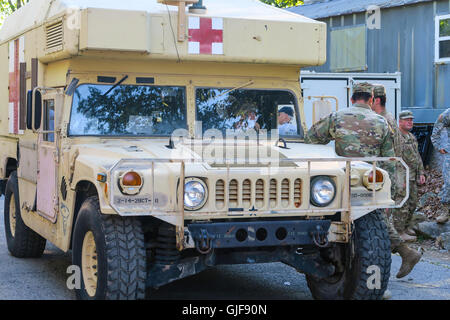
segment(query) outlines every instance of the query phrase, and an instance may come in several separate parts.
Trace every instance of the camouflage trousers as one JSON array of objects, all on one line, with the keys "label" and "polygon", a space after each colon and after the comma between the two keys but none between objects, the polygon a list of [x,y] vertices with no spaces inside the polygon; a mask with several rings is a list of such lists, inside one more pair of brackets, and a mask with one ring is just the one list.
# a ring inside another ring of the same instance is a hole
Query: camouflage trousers
[{"label": "camouflage trousers", "polygon": [[446,204],[450,204],[450,154],[445,154],[444,157],[444,161],[442,169],[442,173],[444,182],[444,184],[441,191],[439,195],[439,197],[442,203]]},{"label": "camouflage trousers", "polygon": [[392,219],[392,215],[388,215],[387,211],[384,210],[383,213],[384,218],[387,228],[391,244],[391,250],[394,254],[396,252],[396,248],[401,244],[404,242],[400,237],[393,224]]},{"label": "camouflage trousers", "polygon": [[[411,227],[411,222],[413,215],[418,203],[418,193],[416,181],[410,181],[409,184],[410,188],[409,198],[402,207],[397,209],[393,209],[391,217],[395,228],[399,233],[403,233],[407,229]],[[406,193],[405,187],[397,192],[398,193],[396,197],[396,203],[398,203],[405,197]]]}]

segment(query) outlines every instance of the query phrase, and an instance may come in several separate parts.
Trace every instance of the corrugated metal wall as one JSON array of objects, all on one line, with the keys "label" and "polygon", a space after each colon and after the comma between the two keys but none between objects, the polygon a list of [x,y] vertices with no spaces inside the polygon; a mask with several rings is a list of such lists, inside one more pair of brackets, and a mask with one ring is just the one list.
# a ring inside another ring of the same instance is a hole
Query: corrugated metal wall
[{"label": "corrugated metal wall", "polygon": [[[367,30],[367,72],[374,73],[390,73],[398,71],[402,72],[402,109],[410,109],[414,111],[417,123],[433,123],[443,110],[450,107],[450,63],[438,65],[434,63],[435,33],[435,15],[450,14],[450,0],[441,0],[400,7],[381,9],[381,29]],[[328,24],[327,44],[328,52],[330,52],[330,28],[356,25],[365,23],[365,12],[350,15],[320,19]],[[329,53],[326,65],[309,69],[318,72],[333,72],[330,68]]]}]

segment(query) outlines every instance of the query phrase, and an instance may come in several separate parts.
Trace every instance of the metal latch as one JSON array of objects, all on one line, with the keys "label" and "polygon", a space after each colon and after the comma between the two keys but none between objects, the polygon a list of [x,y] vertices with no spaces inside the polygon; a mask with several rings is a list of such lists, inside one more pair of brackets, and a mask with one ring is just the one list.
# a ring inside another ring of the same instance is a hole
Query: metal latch
[{"label": "metal latch", "polygon": [[309,233],[315,245],[321,248],[327,247],[329,242],[328,239],[328,231],[323,230],[323,229],[320,225],[316,225],[315,230],[310,231],[310,233]]}]

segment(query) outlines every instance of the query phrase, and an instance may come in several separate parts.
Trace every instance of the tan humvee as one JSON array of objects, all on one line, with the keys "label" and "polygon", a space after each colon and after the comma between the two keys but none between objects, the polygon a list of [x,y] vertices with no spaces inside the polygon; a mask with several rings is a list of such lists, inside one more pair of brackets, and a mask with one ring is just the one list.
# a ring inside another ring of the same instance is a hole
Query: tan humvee
[{"label": "tan humvee", "polygon": [[[385,171],[375,167],[377,159],[346,159],[337,157],[332,146],[305,145],[302,141],[306,130],[299,76],[301,67],[324,64],[326,52],[325,24],[250,0],[207,0],[204,9],[198,9],[194,1],[77,1],[75,8],[72,1],[33,0],[7,19],[0,34],[0,102],[0,178],[4,185],[6,234],[9,250],[16,257],[36,257],[42,255],[47,239],[64,251],[73,250],[73,263],[81,269],[81,287],[76,290],[78,298],[101,299],[144,298],[147,286],[155,288],[219,264],[254,263],[281,261],[306,274],[315,298],[380,298],[386,288],[390,265],[389,242],[383,219],[377,209],[396,206],[390,196],[390,179]],[[382,285],[375,288],[361,286],[370,274],[366,268],[377,265]]]}]

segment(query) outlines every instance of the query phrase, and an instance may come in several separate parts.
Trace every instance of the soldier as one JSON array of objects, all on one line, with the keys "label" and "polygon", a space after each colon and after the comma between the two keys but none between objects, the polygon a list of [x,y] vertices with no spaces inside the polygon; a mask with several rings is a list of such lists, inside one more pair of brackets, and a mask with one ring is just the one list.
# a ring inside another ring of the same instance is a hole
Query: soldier
[{"label": "soldier", "polygon": [[386,110],[386,102],[387,100],[385,88],[383,85],[378,84],[374,84],[374,88],[373,90],[374,94],[374,98],[372,106],[372,110],[385,118],[389,126],[390,131],[394,142],[394,149],[396,156],[400,156],[399,149],[400,144],[399,139],[400,132],[395,119],[391,113]]},{"label": "soldier", "polygon": [[[445,209],[444,213],[437,218],[436,221],[443,224],[447,222],[449,218],[450,200],[450,108],[449,108],[441,114],[434,125],[433,134],[432,132],[431,140],[433,144],[439,151],[443,155],[444,159],[443,165],[442,172],[444,183],[443,187],[439,195],[441,202],[444,205]],[[446,136],[442,134],[443,129],[446,129],[447,133]],[[444,138],[447,141],[442,142],[440,138]]]},{"label": "soldier", "polygon": [[[354,84],[352,100],[353,106],[350,108],[334,112],[321,120],[311,127],[305,138],[305,143],[326,144],[335,139],[335,150],[338,155],[346,157],[369,157],[373,156],[390,157],[395,157],[393,143],[386,120],[371,110],[373,98],[372,86],[368,83]],[[396,277],[401,278],[410,273],[413,268],[420,260],[421,254],[414,250],[410,249],[400,237],[391,223],[385,215],[385,221],[388,228],[392,252],[398,252],[402,258],[402,265]]]},{"label": "soldier", "polygon": [[[395,119],[391,113],[387,112],[386,108],[386,104],[387,98],[385,88],[383,85],[378,84],[374,84],[374,100],[372,106],[372,110],[385,118],[388,124],[390,133],[394,143],[394,152],[397,157],[401,157],[400,146],[400,136],[401,134]],[[398,172],[401,165],[397,164],[396,167],[397,171],[395,175],[391,176],[392,183],[391,188],[391,193],[396,202],[399,203],[402,198],[397,193],[397,189],[398,185],[397,180],[402,178],[398,176]]]},{"label": "soldier", "polygon": [[[418,202],[418,195],[417,184],[421,185],[425,183],[424,169],[421,157],[418,151],[418,144],[416,138],[410,131],[413,127],[413,121],[414,117],[412,111],[402,111],[399,116],[400,141],[399,150],[399,154],[407,164],[410,170],[409,175],[409,198],[402,208],[396,209],[393,212],[393,217],[394,225],[401,238],[406,241],[416,241],[415,233],[411,228],[410,223]],[[400,185],[398,197],[404,198],[406,194],[405,190],[406,186],[406,181],[398,179],[398,182],[403,181]],[[400,173],[400,177],[405,177],[404,172]],[[401,172],[405,170],[400,167]]]},{"label": "soldier", "polygon": [[[405,241],[416,241],[415,232],[410,227],[412,215],[417,205],[417,189],[416,180],[423,184],[425,179],[422,161],[418,152],[417,142],[414,136],[408,131],[412,129],[413,124],[412,120],[399,120],[403,128],[398,127],[392,114],[386,111],[386,94],[384,86],[376,84],[374,86],[374,101],[372,108],[377,114],[381,115],[387,120],[394,143],[394,149],[396,157],[402,157],[410,168],[410,197],[402,209],[392,210],[394,225],[400,236]],[[402,165],[396,165],[396,174],[393,179],[393,186],[396,185],[398,187],[391,189],[397,204],[405,197],[405,178],[406,174]],[[412,113],[408,113],[404,119],[412,119]]]},{"label": "soldier", "polygon": [[297,134],[297,126],[295,125],[291,122],[294,116],[294,113],[292,108],[286,106],[281,108],[278,112],[278,125],[279,135],[293,135]]}]

